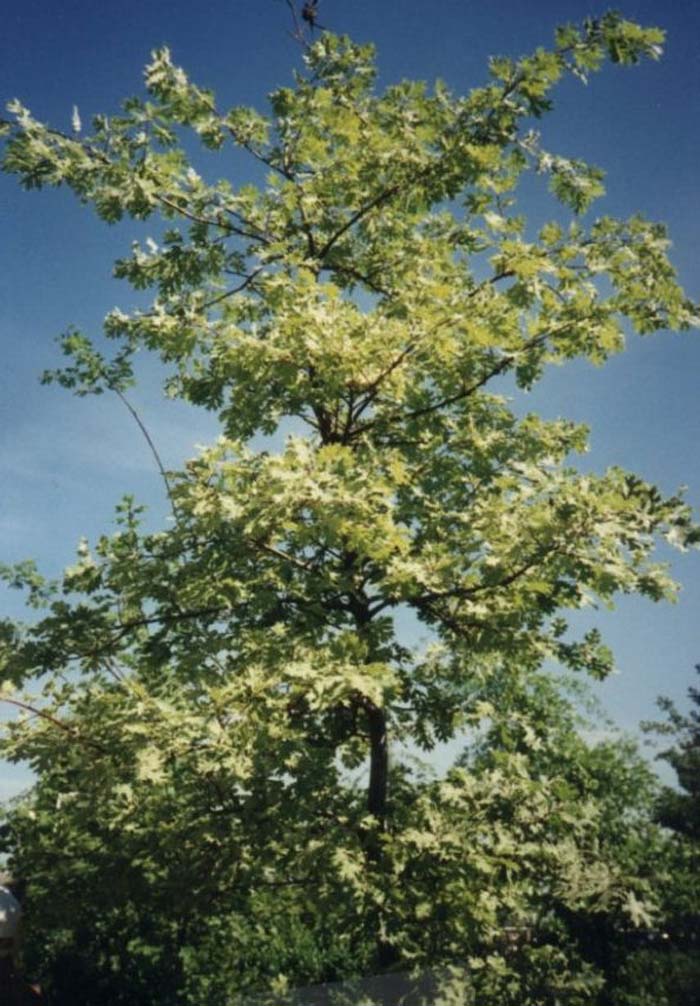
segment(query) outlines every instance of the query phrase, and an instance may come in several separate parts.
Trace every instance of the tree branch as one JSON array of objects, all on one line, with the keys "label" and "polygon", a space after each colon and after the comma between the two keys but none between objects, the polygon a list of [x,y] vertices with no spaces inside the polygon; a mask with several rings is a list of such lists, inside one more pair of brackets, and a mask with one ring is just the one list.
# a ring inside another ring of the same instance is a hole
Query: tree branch
[{"label": "tree branch", "polygon": [[456,587],[442,591],[429,591],[414,599],[409,599],[409,603],[429,603],[436,600],[462,599],[467,600],[481,593],[496,591],[511,585],[529,572],[549,556],[559,550],[559,546],[555,543],[551,543],[542,548],[510,573],[494,583],[481,583],[471,587]]},{"label": "tree branch", "polygon": [[165,487],[170,504],[173,516],[177,519],[177,507],[173,495],[167,472],[162,462],[160,455],[148,430],[137,411],[126,397],[123,392],[113,385],[108,383],[107,387],[115,393],[119,399],[127,409],[139,428],[148,445],[156,464]]},{"label": "tree branch", "polygon": [[389,289],[379,284],[368,275],[350,266],[343,264],[329,263],[321,266],[322,271],[327,271],[341,275],[345,275],[364,284],[374,293],[387,297],[391,297],[392,293]]},{"label": "tree branch", "polygon": [[373,209],[390,199],[401,191],[403,184],[397,183],[381,192],[353,214],[325,243],[320,250],[318,254],[318,259],[323,260],[328,253],[341,237]]},{"label": "tree branch", "polygon": [[227,221],[220,219],[213,219],[196,214],[187,208],[174,201],[172,197],[157,193],[154,197],[157,201],[161,203],[180,215],[196,223],[219,228],[230,233],[235,233],[250,238],[255,238],[255,236],[244,232]]},{"label": "tree branch", "polygon": [[[528,352],[544,343],[552,335],[557,333],[555,329],[532,338],[516,353],[511,353],[506,355],[480,378],[470,385],[464,387],[459,391],[427,406],[405,413],[397,412],[387,418],[389,422],[399,419],[409,420],[433,413],[458,402],[472,395],[491,380],[511,367],[522,354]],[[358,434],[363,433],[377,422],[373,420],[358,430]]]},{"label": "tree branch", "polygon": [[281,256],[275,256],[274,259],[269,259],[265,264],[258,267],[245,277],[245,278],[237,287],[228,290],[206,302],[202,305],[202,309],[206,310],[212,307],[226,299],[244,290],[253,283],[258,276],[262,273],[269,262],[277,259]]},{"label": "tree branch", "polygon": [[82,737],[76,729],[71,727],[56,717],[43,710],[22,701],[3,696],[0,696],[1,701],[30,713],[35,716],[44,720],[56,728],[67,734],[73,739],[84,746],[90,747],[104,755],[109,755],[108,749],[91,739]]}]

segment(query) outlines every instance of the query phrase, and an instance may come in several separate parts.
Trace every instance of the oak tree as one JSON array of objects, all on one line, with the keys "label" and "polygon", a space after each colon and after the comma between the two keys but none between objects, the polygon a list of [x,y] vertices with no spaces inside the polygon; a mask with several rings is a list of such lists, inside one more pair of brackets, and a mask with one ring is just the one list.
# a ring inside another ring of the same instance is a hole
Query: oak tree
[{"label": "oak tree", "polygon": [[[439,779],[425,778],[389,749],[425,751],[493,719],[498,710],[487,694],[495,683],[525,681],[549,659],[602,678],[613,660],[596,630],[578,639],[568,631],[566,613],[632,591],[660,601],[676,589],[652,553],[659,536],[683,548],[699,539],[686,503],[621,469],[581,475],[570,459],[587,448],[584,426],[514,412],[502,390],[532,388],[547,367],[583,357],[599,364],[623,347],[625,326],[643,334],[692,326],[698,314],[675,280],[664,227],[638,216],[623,220],[585,215],[604,187],[600,169],[547,150],[535,126],[552,107],[552,91],[566,74],[586,79],[607,60],[624,65],[659,56],[664,33],[611,15],[558,29],[552,49],[491,61],[488,82],[464,96],[411,80],[377,90],[373,49],[326,32],[308,42],[292,84],[272,92],[269,111],[222,107],[161,49],[145,69],[146,94],[68,134],[40,122],[19,102],[11,103],[2,164],[26,189],[66,185],[108,224],[124,218],[152,222],[153,236],[115,264],[115,275],[154,296],[148,309],[109,312],[103,327],[114,354],[74,329],[62,339],[68,365],[46,376],[81,394],[110,390],[124,397],[134,379],[133,355],[144,348],[162,359],[167,393],[219,416],[222,436],[178,472],[163,472],[174,520],[159,533],[145,533],[133,499],[120,503],[118,532],[79,546],[76,563],[54,584],[28,562],[3,571],[38,613],[25,625],[3,621],[0,644],[4,699],[26,713],[9,727],[4,755],[30,761],[39,781],[9,818],[16,856],[31,851],[38,905],[51,879],[81,905],[107,875],[119,878],[72,928],[53,927],[55,956],[86,941],[101,973],[135,981],[154,959],[178,996],[195,975],[204,983],[212,946],[240,948],[224,976],[232,989],[265,978],[279,990],[289,981],[469,957],[475,988],[509,969],[499,942],[508,919],[524,916],[544,900],[573,909],[597,900],[637,916],[643,909],[619,871],[596,866],[593,805],[539,777],[519,758],[480,774],[461,764]],[[588,1001],[597,980],[553,941],[536,949],[576,1002]],[[527,222],[515,204],[521,180],[534,171],[552,191],[552,219]],[[250,155],[258,181],[208,178],[212,155],[233,148]],[[408,610],[426,629],[428,644],[411,646],[401,630]],[[271,436],[264,451],[251,438]]]}]

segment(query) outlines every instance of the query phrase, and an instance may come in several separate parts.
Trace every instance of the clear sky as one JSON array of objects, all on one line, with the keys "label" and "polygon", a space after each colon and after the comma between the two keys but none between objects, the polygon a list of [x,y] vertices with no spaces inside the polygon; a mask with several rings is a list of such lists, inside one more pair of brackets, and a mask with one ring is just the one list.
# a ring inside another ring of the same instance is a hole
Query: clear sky
[{"label": "clear sky", "polygon": [[[134,292],[111,278],[111,264],[149,229],[128,222],[109,229],[63,190],[23,194],[13,178],[0,176],[0,333],[5,363],[0,375],[0,563],[33,557],[52,575],[72,561],[76,542],[110,529],[114,505],[125,491],[148,503],[154,527],[167,519],[162,486],[136,427],[119,403],[108,398],[76,399],[63,390],[39,386],[38,374],[59,362],[53,338],[72,324],[94,335],[109,308],[134,306]],[[40,118],[68,129],[74,103],[85,123],[93,113],[116,111],[120,99],[141,90],[141,71],[151,49],[165,43],[196,82],[214,88],[222,105],[246,104],[264,107],[267,92],[289,80],[300,53],[288,34],[289,14],[283,0],[212,0],[195,4],[177,0],[122,0],[120,4],[80,0],[7,0],[0,39],[0,100],[18,97]],[[664,60],[628,69],[609,67],[586,87],[571,80],[556,92],[557,109],[541,123],[544,145],[556,152],[587,159],[608,170],[608,194],[588,215],[643,213],[668,224],[674,243],[673,259],[688,293],[700,300],[698,267],[700,130],[700,4],[695,0],[620,0],[615,4],[630,18],[663,27],[669,32]],[[584,464],[596,470],[618,463],[672,491],[686,484],[690,501],[700,508],[699,334],[661,335],[630,340],[627,351],[599,370],[578,364],[551,373],[518,407],[590,423],[593,447]],[[442,78],[457,92],[482,83],[489,54],[520,55],[551,41],[554,26],[605,10],[583,0],[320,0],[319,19],[331,29],[377,45],[383,84],[403,77]],[[615,650],[621,673],[597,688],[606,710],[623,729],[634,731],[641,719],[653,717],[655,696],[665,692],[682,704],[700,654],[700,554],[669,557],[684,589],[676,606],[658,606],[629,599],[594,618]],[[169,467],[177,467],[217,433],[212,418],[160,400],[154,367],[145,362],[143,386],[132,395]],[[539,220],[552,211],[542,194],[529,185],[521,210]],[[0,768],[0,799],[27,781],[21,770]],[[22,615],[21,598],[0,592],[0,614]]]}]

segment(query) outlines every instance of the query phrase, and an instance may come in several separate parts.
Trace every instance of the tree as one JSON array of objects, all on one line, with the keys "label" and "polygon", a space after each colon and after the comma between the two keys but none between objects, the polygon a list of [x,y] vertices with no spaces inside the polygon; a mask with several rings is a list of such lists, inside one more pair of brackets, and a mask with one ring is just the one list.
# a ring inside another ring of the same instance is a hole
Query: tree
[{"label": "tree", "polygon": [[[658,921],[664,932],[665,944],[661,953],[658,946],[629,955],[621,976],[620,991],[614,1001],[617,1006],[642,1006],[661,1001],[673,1006],[691,1006],[697,999],[697,989],[700,982],[700,954],[697,947],[700,934],[700,852],[698,824],[698,714],[693,707],[687,715],[682,714],[670,699],[662,696],[657,703],[666,715],[666,722],[642,724],[644,730],[674,741],[673,745],[657,755],[672,766],[677,776],[677,787],[664,786],[651,806],[652,816],[662,828],[664,838],[657,864],[659,876]],[[700,703],[698,688],[690,687],[689,696],[694,707]]]},{"label": "tree", "polygon": [[[173,509],[172,527],[151,535],[140,530],[139,508],[129,497],[119,506],[119,532],[82,546],[60,583],[47,583],[31,562],[4,571],[40,613],[29,625],[2,623],[4,699],[31,714],[10,725],[5,754],[30,761],[39,778],[33,793],[9,814],[10,849],[35,877],[36,931],[51,925],[54,961],[64,952],[99,970],[100,1002],[147,1001],[153,974],[169,974],[158,1002],[213,994],[212,961],[219,959],[224,990],[244,990],[257,981],[327,980],[350,972],[471,957],[474,990],[504,975],[516,1002],[540,1002],[541,990],[521,991],[498,950],[504,925],[539,897],[532,881],[543,868],[560,906],[602,897],[585,875],[595,856],[565,794],[522,771],[479,776],[463,765],[437,781],[423,778],[389,751],[407,743],[424,752],[493,716],[484,686],[534,676],[548,657],[600,678],[613,662],[597,631],[572,639],[564,613],[629,591],[660,601],[676,588],[651,553],[659,535],[684,548],[700,539],[685,502],[616,467],[598,476],[578,474],[568,459],[586,448],[586,430],[567,421],[515,416],[497,389],[506,375],[527,390],[548,366],[583,356],[598,364],[622,347],[626,321],[641,334],[693,325],[698,315],[675,281],[665,229],[642,218],[581,220],[603,188],[601,170],[546,151],[531,126],[551,108],[551,90],[566,73],[585,78],[607,59],[624,65],[659,56],[664,33],[611,15],[557,31],[554,47],[519,60],[493,59],[488,83],[464,97],[408,80],[376,93],[372,49],[325,32],[304,48],[304,70],[272,94],[269,115],[239,107],[224,111],[161,49],[146,68],[147,98],[130,98],[118,116],[97,116],[90,135],[60,133],[12,102],[3,165],[27,188],[66,184],[108,223],[126,217],[164,222],[162,232],[115,265],[116,275],[155,294],[151,309],[107,315],[104,334],[119,347],[110,361],[77,330],[62,340],[69,365],[45,376],[81,394],[110,390],[124,397],[134,378],[133,355],[144,346],[164,361],[167,392],[219,415],[223,437],[179,472],[163,474]],[[208,183],[191,142],[192,132],[210,152],[239,147],[261,168],[260,184]],[[597,982],[556,934],[538,953],[576,1003],[589,1001]],[[515,210],[518,182],[531,169],[545,176],[561,210],[534,231]],[[73,926],[59,926],[43,893],[50,877],[81,909]],[[408,608],[429,629],[431,643],[409,648],[394,618]],[[642,911],[621,878],[603,884],[609,902]],[[283,448],[255,451],[250,438],[288,432]],[[562,805],[561,844],[549,842],[544,822]],[[512,828],[500,817],[503,807],[524,808]],[[114,870],[119,879],[101,899],[94,896]],[[36,678],[38,697],[16,691]]]},{"label": "tree", "polygon": [[[520,990],[530,988],[533,977],[542,989],[542,962],[533,957],[533,948],[566,940],[570,957],[577,954],[582,974],[590,967],[589,980],[600,982],[597,1006],[644,1006],[662,1002],[667,1006],[689,1006],[697,999],[698,957],[693,942],[692,906],[697,906],[697,861],[657,820],[660,783],[631,740],[609,735],[604,741],[585,741],[580,727],[591,727],[548,675],[529,675],[525,681],[501,679],[492,683],[494,714],[482,735],[464,752],[460,761],[478,781],[487,782],[498,771],[528,779],[527,807],[553,790],[558,802],[550,802],[550,814],[540,822],[539,844],[556,848],[566,842],[570,866],[586,875],[587,884],[574,885],[575,898],[561,898],[561,890],[549,882],[546,860],[540,856],[535,863],[536,886],[520,902],[529,925],[516,928],[520,941],[507,957],[509,968],[518,972]],[[494,1002],[510,1001],[502,986],[496,985],[491,995]],[[516,807],[505,813],[499,808],[500,826],[515,819]],[[559,977],[555,967],[547,976],[548,985]]]},{"label": "tree", "polygon": [[[665,697],[658,699],[658,705],[666,715],[666,722],[662,724],[647,724],[646,728],[674,738],[674,745],[660,753],[660,757],[672,767],[676,775],[678,788],[665,787],[658,809],[659,820],[663,825],[696,842],[700,839],[700,713],[697,708],[691,708],[687,716],[680,713],[673,702]],[[691,686],[687,692],[693,706],[700,707],[700,689]],[[696,665],[696,671],[700,674],[700,665]]]}]

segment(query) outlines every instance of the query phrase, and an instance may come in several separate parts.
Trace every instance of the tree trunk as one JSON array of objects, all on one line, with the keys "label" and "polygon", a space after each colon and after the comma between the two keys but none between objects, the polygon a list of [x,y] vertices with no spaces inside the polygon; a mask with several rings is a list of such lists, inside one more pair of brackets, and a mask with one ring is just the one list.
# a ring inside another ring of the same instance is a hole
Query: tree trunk
[{"label": "tree trunk", "polygon": [[[367,810],[377,823],[365,835],[365,851],[368,871],[372,874],[375,884],[389,874],[382,842],[382,836],[386,830],[388,813],[389,756],[387,718],[383,708],[367,701],[363,705],[367,718],[370,747],[369,754],[370,765],[367,798]],[[397,951],[382,935],[384,927],[384,913],[378,905],[373,912],[376,969],[381,972],[395,964],[398,959]],[[364,636],[371,619],[368,600],[361,593],[355,596],[352,611],[359,635]],[[355,556],[349,552],[345,559],[345,571],[349,573],[355,565]]]},{"label": "tree trunk", "polygon": [[[388,781],[389,759],[386,715],[382,709],[372,705],[368,710],[368,717],[370,741],[370,765],[367,804],[368,811],[375,819],[377,824],[371,833],[367,847],[368,865],[378,878],[386,871],[381,838],[386,829],[388,810]],[[377,908],[376,916],[375,955],[376,967],[379,972],[389,968],[397,962],[398,955],[395,949],[382,935],[383,911]]]},{"label": "tree trunk", "polygon": [[380,833],[385,829],[387,813],[388,769],[388,742],[386,718],[384,711],[376,706],[371,706],[368,710],[368,717],[370,741],[370,766],[367,804],[369,813],[377,819]]}]

